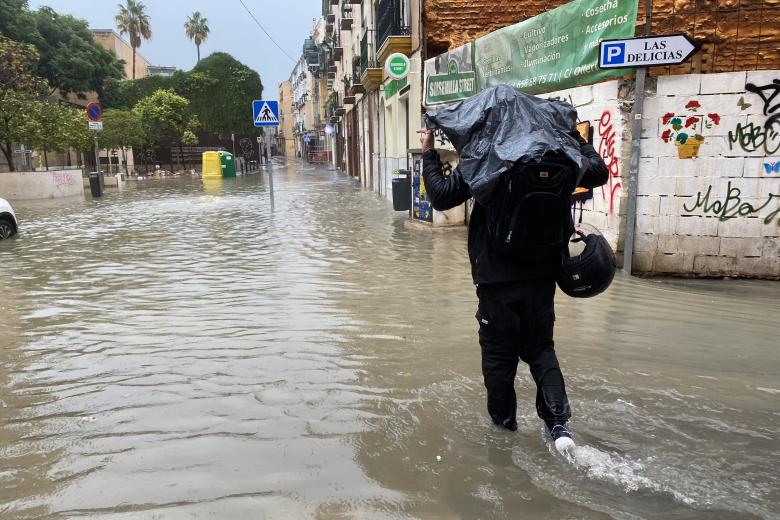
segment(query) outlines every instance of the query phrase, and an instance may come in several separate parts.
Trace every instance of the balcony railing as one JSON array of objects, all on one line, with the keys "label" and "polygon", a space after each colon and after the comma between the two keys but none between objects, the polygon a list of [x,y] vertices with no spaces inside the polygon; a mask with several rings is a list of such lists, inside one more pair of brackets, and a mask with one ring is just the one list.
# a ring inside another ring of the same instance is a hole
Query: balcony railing
[{"label": "balcony railing", "polygon": [[367,68],[381,68],[377,60],[374,46],[375,36],[375,31],[372,29],[368,29],[361,40],[360,61],[360,67],[357,75],[361,76]]},{"label": "balcony railing", "polygon": [[406,36],[410,35],[410,29],[408,25],[407,0],[378,0],[376,10],[376,49],[380,49],[389,36]]}]

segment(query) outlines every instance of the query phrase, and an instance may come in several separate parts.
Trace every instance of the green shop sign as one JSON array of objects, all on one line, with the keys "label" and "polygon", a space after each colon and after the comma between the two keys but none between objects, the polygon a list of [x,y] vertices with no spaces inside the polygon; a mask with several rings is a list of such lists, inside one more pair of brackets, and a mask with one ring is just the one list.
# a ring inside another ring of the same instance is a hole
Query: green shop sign
[{"label": "green shop sign", "polygon": [[388,100],[394,96],[398,92],[408,84],[408,82],[406,78],[399,80],[391,80],[387,83],[385,85],[384,89],[385,99]]},{"label": "green shop sign", "polygon": [[410,70],[411,65],[408,57],[401,53],[395,53],[387,58],[386,65],[386,71],[389,77],[395,80],[400,80],[406,78]]},{"label": "green shop sign", "polygon": [[624,76],[629,70],[601,70],[598,66],[599,40],[629,38],[634,36],[637,13],[637,0],[576,0],[569,3],[514,25],[506,27],[477,39],[474,43],[478,90],[502,84],[509,84],[520,90],[533,94],[553,91],[596,82],[606,78]]},{"label": "green shop sign", "polygon": [[430,106],[458,101],[469,97],[477,93],[477,80],[473,65],[473,44],[467,44],[425,62],[425,105]]}]

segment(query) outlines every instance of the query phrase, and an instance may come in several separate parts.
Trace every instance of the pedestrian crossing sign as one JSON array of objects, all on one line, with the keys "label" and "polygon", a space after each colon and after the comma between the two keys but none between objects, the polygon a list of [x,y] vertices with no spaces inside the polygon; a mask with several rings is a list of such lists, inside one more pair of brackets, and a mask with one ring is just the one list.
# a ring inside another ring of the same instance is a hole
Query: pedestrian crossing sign
[{"label": "pedestrian crossing sign", "polygon": [[264,100],[255,100],[252,102],[254,127],[279,126],[279,114],[278,101]]}]

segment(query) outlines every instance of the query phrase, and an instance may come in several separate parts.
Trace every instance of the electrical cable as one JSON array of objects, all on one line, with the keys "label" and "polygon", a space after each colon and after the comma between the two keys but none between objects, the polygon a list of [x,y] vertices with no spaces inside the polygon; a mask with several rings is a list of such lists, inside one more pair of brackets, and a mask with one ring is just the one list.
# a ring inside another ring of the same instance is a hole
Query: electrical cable
[{"label": "electrical cable", "polygon": [[266,35],[274,44],[278,49],[296,64],[298,60],[294,58],[284,50],[268,32],[264,27],[257,19],[250,9],[246,5],[243,0],[239,0],[239,1],[250,16]]}]

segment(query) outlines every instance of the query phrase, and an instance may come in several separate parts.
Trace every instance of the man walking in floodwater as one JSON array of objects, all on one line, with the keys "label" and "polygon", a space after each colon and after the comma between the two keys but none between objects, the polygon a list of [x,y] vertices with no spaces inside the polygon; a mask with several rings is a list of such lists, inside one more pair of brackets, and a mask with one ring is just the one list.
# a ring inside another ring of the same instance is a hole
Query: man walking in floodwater
[{"label": "man walking in floodwater", "polygon": [[[575,447],[566,425],[571,415],[563,378],[554,348],[554,298],[557,272],[560,267],[560,255],[531,263],[520,263],[501,254],[489,237],[487,208],[475,200],[469,226],[468,247],[473,280],[477,288],[479,305],[476,317],[478,321],[484,383],[487,390],[487,407],[494,424],[512,431],[517,429],[514,382],[519,359],[527,363],[537,388],[536,405],[538,415],[545,423],[558,450],[565,451]],[[448,176],[444,175],[439,154],[434,148],[434,137],[431,130],[422,128],[419,132],[423,156],[423,178],[427,194],[435,210],[441,211],[456,207],[471,198],[472,194],[458,167]],[[592,188],[606,184],[609,173],[603,159],[576,131],[572,131],[585,162],[585,172],[579,183],[579,187]],[[518,161],[512,169],[521,167]]]}]

